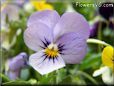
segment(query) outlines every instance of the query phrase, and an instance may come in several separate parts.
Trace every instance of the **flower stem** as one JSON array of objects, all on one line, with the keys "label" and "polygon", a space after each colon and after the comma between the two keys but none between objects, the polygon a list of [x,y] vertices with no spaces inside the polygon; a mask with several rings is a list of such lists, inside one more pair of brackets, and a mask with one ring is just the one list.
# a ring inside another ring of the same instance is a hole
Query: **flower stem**
[{"label": "flower stem", "polygon": [[98,85],[97,81],[95,79],[85,72],[81,71],[78,71],[78,74],[82,75],[88,79],[92,82],[94,83],[92,84]]},{"label": "flower stem", "polygon": [[[102,23],[100,22],[98,26],[98,39],[101,40],[102,40],[102,31],[101,33],[102,27]],[[98,51],[101,52],[101,47],[102,46],[98,45]]]},{"label": "flower stem", "polygon": [[111,46],[111,45],[103,41],[96,39],[89,39],[88,38],[87,43],[91,43],[96,44],[107,46]]}]

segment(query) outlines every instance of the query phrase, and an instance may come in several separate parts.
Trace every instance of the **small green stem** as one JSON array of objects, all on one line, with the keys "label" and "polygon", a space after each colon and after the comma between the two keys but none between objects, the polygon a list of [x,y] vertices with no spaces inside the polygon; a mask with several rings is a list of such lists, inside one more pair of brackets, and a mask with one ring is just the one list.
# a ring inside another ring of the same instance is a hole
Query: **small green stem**
[{"label": "small green stem", "polygon": [[111,46],[111,45],[103,41],[96,39],[89,39],[88,38],[87,43],[91,43],[96,44],[107,46]]},{"label": "small green stem", "polygon": [[78,74],[82,75],[88,79],[96,85],[98,84],[96,80],[88,74],[87,73],[82,71],[78,71]]},{"label": "small green stem", "polygon": [[102,24],[100,21],[98,28],[98,39],[101,40],[102,40],[102,33],[101,35],[102,31],[101,33],[102,27],[101,28]]},{"label": "small green stem", "polygon": [[[98,26],[98,39],[101,40],[102,40],[102,31],[101,33],[102,27],[102,23],[100,22]],[[101,47],[102,46],[98,45],[98,51],[101,52]]]}]

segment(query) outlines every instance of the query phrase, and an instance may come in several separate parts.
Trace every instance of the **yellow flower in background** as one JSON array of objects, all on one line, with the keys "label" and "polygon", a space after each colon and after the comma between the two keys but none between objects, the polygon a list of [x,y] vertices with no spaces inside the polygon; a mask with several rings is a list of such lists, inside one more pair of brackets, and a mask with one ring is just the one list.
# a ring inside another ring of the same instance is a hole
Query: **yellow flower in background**
[{"label": "yellow flower in background", "polygon": [[108,46],[106,47],[105,47],[102,53],[102,61],[104,65],[109,67],[114,68],[114,48],[112,46]]},{"label": "yellow flower in background", "polygon": [[6,4],[2,4],[1,7],[1,12],[6,6]]},{"label": "yellow flower in background", "polygon": [[50,4],[46,3],[46,0],[31,0],[32,5],[38,10],[53,10],[53,6]]}]

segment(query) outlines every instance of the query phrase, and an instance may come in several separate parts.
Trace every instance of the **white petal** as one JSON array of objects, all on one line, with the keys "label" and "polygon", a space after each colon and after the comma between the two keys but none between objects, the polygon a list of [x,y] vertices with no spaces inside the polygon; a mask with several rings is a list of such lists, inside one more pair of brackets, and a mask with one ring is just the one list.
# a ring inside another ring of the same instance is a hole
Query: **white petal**
[{"label": "white petal", "polygon": [[106,67],[103,67],[95,71],[94,70],[93,76],[95,77],[100,75],[104,73],[108,68],[109,67],[104,66]]},{"label": "white petal", "polygon": [[45,56],[42,55],[44,55],[43,51],[39,51],[39,52],[34,54],[30,56],[29,60],[29,64],[37,71],[42,75],[47,74],[53,71],[63,67],[65,66],[65,64],[61,56],[57,57],[57,59],[55,58],[54,60],[52,59],[49,60],[48,56],[45,60]]},{"label": "white petal", "polygon": [[102,75],[102,78],[103,82],[109,85],[114,85],[114,74],[112,73],[111,75],[111,71],[110,68],[107,67],[107,68]]}]

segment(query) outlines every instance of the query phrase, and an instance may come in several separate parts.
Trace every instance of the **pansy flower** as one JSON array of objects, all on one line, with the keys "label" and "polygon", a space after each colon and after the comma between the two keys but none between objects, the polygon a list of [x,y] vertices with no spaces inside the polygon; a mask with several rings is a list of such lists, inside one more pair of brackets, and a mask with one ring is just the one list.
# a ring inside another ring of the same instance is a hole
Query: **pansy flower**
[{"label": "pansy flower", "polygon": [[21,70],[22,68],[26,68],[28,65],[27,61],[28,57],[28,55],[24,52],[21,53],[11,59],[8,60],[6,64],[6,73],[10,79],[14,80],[15,79],[19,78],[20,76]]},{"label": "pansy flower", "polygon": [[94,38],[98,36],[98,31],[101,27],[102,32],[104,29],[105,31],[107,27],[108,28],[112,31],[114,31],[114,22],[112,21],[111,20],[107,26],[107,23],[104,21],[99,21],[101,20],[95,22],[91,25],[90,30],[90,38]]},{"label": "pansy flower", "polygon": [[58,13],[56,11],[48,10],[43,10],[45,11],[40,11],[35,13],[30,16],[27,23],[27,27],[28,27],[24,33],[24,39],[25,43],[28,47],[36,52],[36,53],[30,56],[29,59],[29,64],[42,75],[46,74],[63,67],[66,65],[64,64],[73,64],[80,63],[83,58],[84,58],[86,54],[87,48],[86,40],[88,39],[89,35],[89,25],[85,18],[80,14],[76,12],[69,12],[65,13],[60,17]]},{"label": "pansy flower", "polygon": [[114,73],[113,72],[109,67],[105,66],[103,67],[102,67],[94,71],[93,76],[94,77],[100,76],[101,74],[102,80],[103,82],[108,85],[114,85]]},{"label": "pansy flower", "polygon": [[[106,29],[106,22],[102,21],[96,21],[95,23],[91,25],[90,30],[90,38],[92,38],[97,37],[98,33],[99,32],[97,31],[101,28],[103,31],[105,27]],[[98,27],[100,26],[100,28]]]},{"label": "pansy flower", "polygon": [[108,27],[109,25],[109,29],[110,28],[114,30],[114,2],[104,2],[106,3],[102,3],[101,7],[99,7],[99,14],[107,21],[104,21],[109,23]]},{"label": "pansy flower", "polygon": [[[109,67],[114,68],[114,48],[112,46],[108,46],[106,47],[105,47],[102,53],[102,61],[104,65]],[[113,70],[114,70],[114,69],[113,68]]]},{"label": "pansy flower", "polygon": [[[102,30],[102,31],[106,28],[111,28],[109,29],[114,30],[114,9],[113,11],[114,7],[113,8],[114,4],[113,2],[104,2],[106,3],[102,3],[100,7],[98,9],[99,15],[102,16],[98,19],[100,20],[98,20],[91,25],[90,37],[93,37],[91,38],[96,37],[97,37],[99,28],[103,29]],[[97,15],[96,18],[98,17]]]},{"label": "pansy flower", "polygon": [[46,3],[46,0],[38,0],[40,1],[36,0],[37,1],[33,0],[30,0],[31,4],[35,7],[35,9],[40,11],[41,10],[53,10],[53,6],[50,4]]},{"label": "pansy flower", "polygon": [[8,29],[8,25],[6,20],[7,20],[8,17],[8,21],[17,21],[19,18],[19,7],[13,4],[8,4],[4,3],[3,5],[2,3],[1,10],[1,29],[3,29],[7,30]]},{"label": "pansy flower", "polygon": [[103,2],[99,8],[99,14],[104,18],[107,20],[109,20],[112,16],[113,18],[114,12],[114,3],[112,2],[105,2],[104,4]]},{"label": "pansy flower", "polygon": [[95,77],[101,75],[102,75],[102,78],[103,82],[109,85],[113,85],[114,83],[114,77],[113,79],[114,75],[114,48],[112,46],[108,46],[104,48],[102,54],[102,62],[104,66],[99,69],[95,71],[94,70],[93,76]]}]

